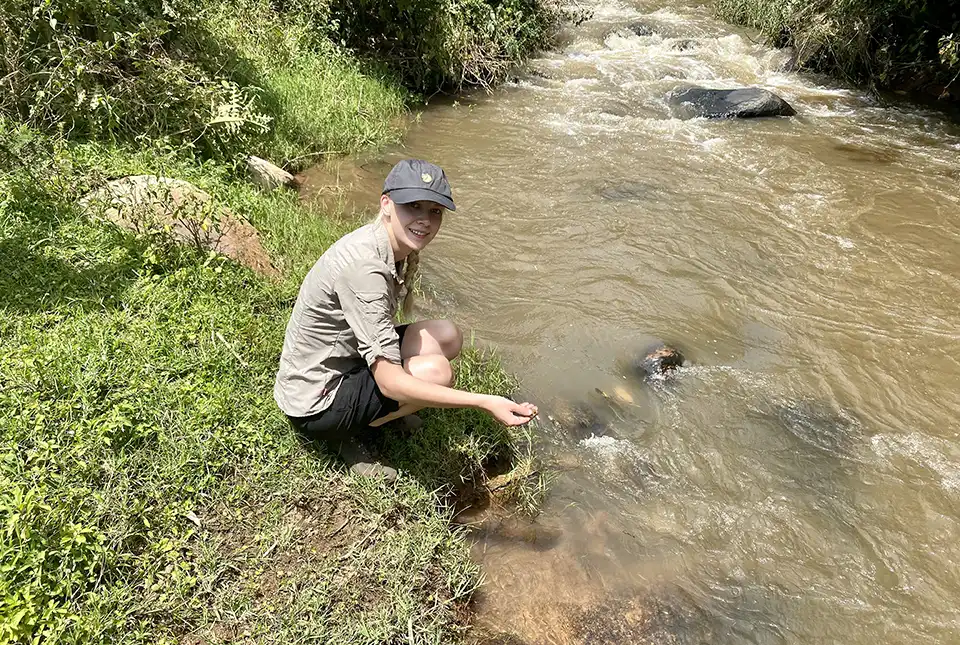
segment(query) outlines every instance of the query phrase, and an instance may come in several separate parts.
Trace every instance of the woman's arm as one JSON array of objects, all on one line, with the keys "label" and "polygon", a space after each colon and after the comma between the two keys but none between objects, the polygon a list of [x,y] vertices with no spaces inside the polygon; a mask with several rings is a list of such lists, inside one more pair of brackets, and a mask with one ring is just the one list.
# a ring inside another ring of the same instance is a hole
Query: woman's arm
[{"label": "woman's arm", "polygon": [[409,374],[399,365],[379,357],[371,368],[375,381],[384,395],[403,404],[412,403],[425,407],[450,408],[470,408],[482,410],[489,413],[503,423],[510,426],[521,425],[527,422],[537,414],[537,407],[527,403],[519,404],[504,397],[473,393],[439,385],[419,379]]}]

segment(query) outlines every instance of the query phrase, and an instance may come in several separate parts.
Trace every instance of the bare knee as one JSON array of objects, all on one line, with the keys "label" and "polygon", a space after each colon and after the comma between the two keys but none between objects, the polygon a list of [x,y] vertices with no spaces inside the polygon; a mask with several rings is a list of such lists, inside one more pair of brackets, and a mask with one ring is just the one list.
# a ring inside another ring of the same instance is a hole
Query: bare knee
[{"label": "bare knee", "polygon": [[463,343],[463,335],[459,327],[451,320],[444,319],[436,321],[436,338],[442,349],[444,355],[449,361],[459,356]]},{"label": "bare knee", "polygon": [[429,382],[448,387],[452,386],[454,379],[453,370],[449,360],[445,356],[433,355],[414,356],[407,361],[407,369],[410,374],[415,377]]}]

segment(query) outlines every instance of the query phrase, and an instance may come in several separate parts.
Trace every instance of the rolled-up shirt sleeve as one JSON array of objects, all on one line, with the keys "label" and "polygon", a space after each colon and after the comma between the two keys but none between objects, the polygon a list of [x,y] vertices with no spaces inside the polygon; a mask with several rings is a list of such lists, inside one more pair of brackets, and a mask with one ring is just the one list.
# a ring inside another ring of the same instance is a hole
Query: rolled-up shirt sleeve
[{"label": "rolled-up shirt sleeve", "polygon": [[344,268],[334,285],[345,319],[357,337],[359,353],[371,368],[377,358],[384,358],[392,363],[401,364],[400,344],[393,320],[394,305],[391,299],[391,283],[392,277],[386,264],[375,260],[361,260]]}]

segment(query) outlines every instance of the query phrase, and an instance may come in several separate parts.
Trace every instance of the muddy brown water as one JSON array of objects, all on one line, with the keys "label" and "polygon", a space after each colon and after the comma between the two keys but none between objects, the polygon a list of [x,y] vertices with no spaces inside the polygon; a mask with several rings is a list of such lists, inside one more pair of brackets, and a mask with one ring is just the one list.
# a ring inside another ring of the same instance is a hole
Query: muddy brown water
[{"label": "muddy brown water", "polygon": [[[412,127],[403,146],[372,158],[307,173],[306,195],[329,194],[330,173],[339,175],[344,203],[373,203],[389,165],[405,155],[429,158],[447,169],[460,210],[448,217],[422,263],[430,300],[421,313],[450,313],[481,342],[498,347],[507,368],[521,375],[527,395],[554,417],[576,402],[593,407],[607,424],[605,429],[558,427],[543,416],[536,432],[542,453],[562,467],[541,517],[533,525],[505,524],[477,532],[476,550],[485,565],[486,583],[478,603],[480,624],[511,643],[785,643],[902,644],[960,642],[960,317],[960,131],[935,114],[906,105],[890,107],[828,79],[784,71],[788,56],[757,44],[751,34],[720,23],[699,3],[597,1],[592,20],[570,31],[560,49],[534,60],[519,80],[494,93],[435,104]],[[743,121],[674,119],[663,95],[685,82],[713,87],[762,86],[779,93],[798,110],[796,118]],[[670,387],[650,387],[627,376],[629,359],[658,339],[682,346],[691,361]],[[591,391],[618,386],[634,400],[611,409]],[[637,20],[651,28],[645,37],[621,30]]]}]

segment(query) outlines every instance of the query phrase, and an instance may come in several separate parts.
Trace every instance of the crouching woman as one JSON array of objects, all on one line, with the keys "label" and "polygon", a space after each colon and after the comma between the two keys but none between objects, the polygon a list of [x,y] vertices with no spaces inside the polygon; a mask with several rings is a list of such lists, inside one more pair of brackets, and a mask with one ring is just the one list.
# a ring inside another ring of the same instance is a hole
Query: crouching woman
[{"label": "crouching woman", "polygon": [[343,457],[356,474],[396,478],[395,470],[372,459],[357,436],[362,431],[398,419],[416,421],[411,415],[421,408],[473,408],[486,411],[502,423],[513,426],[527,423],[537,412],[536,405],[452,388],[454,377],[451,362],[459,355],[463,336],[453,321],[433,319],[395,327],[394,321],[401,294],[405,292],[403,309],[408,315],[412,304],[412,289],[421,250],[436,236],[446,211],[456,210],[447,180],[441,168],[421,160],[402,160],[388,173],[381,196],[378,219],[342,237],[324,252],[303,281],[287,328],[274,389],[276,402],[297,430],[310,439],[323,442]]}]

